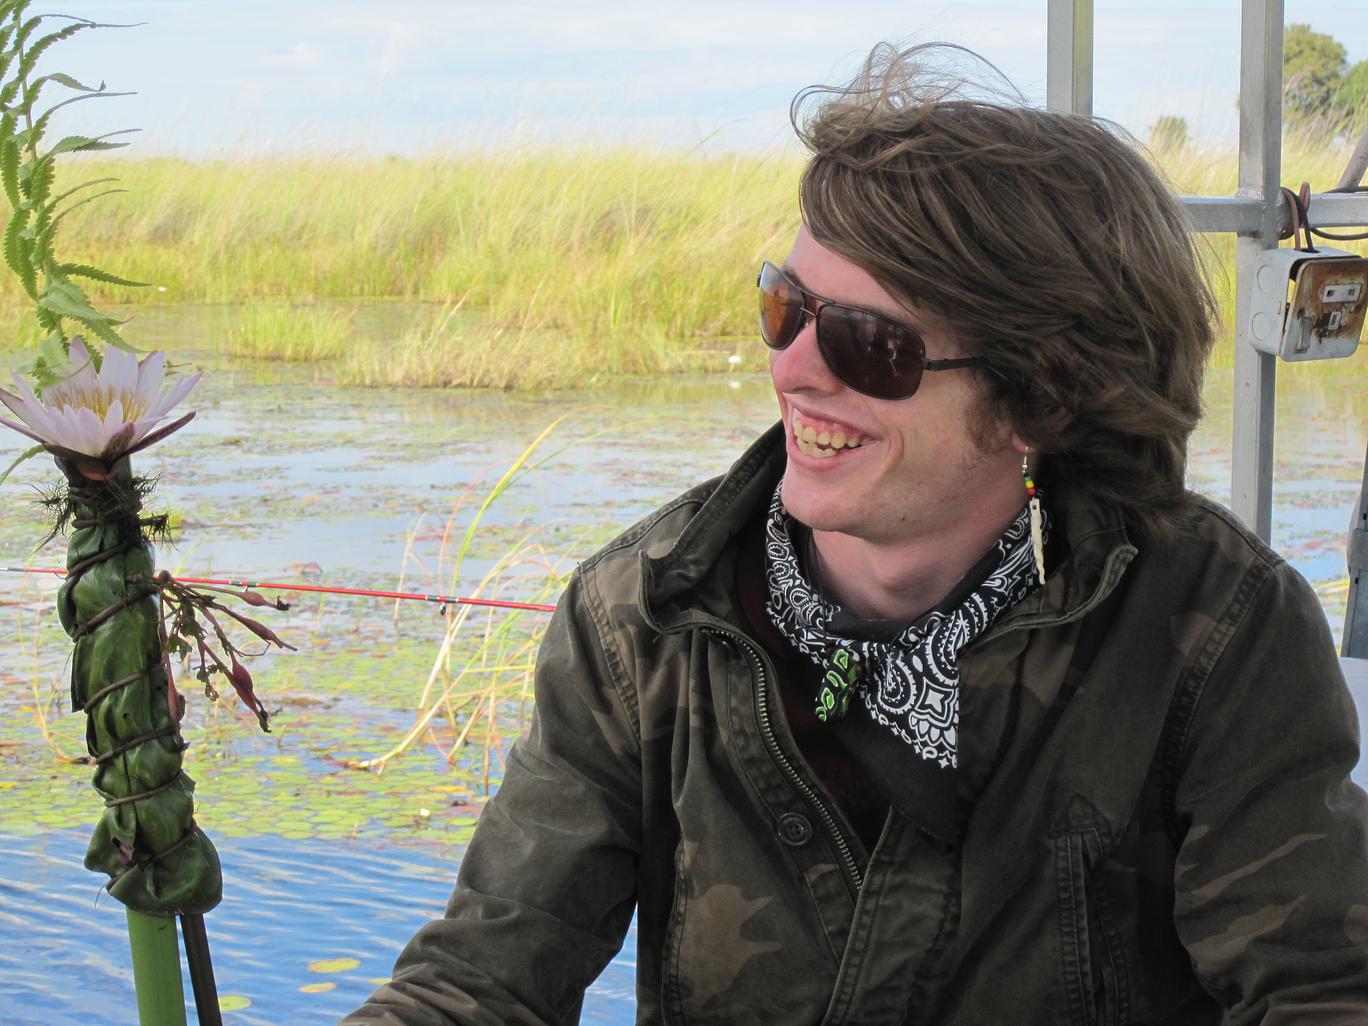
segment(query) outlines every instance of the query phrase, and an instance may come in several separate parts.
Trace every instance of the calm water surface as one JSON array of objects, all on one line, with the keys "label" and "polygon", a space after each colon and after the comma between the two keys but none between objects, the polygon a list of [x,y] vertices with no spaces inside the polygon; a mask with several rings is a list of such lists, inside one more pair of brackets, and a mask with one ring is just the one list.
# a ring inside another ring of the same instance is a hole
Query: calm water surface
[{"label": "calm water surface", "polygon": [[[487,491],[544,427],[565,416],[524,472],[490,508],[455,588],[469,587],[504,550],[531,542],[561,572],[640,516],[698,480],[721,471],[772,418],[774,402],[764,379],[742,376],[617,386],[610,390],[530,396],[483,392],[383,392],[333,387],[321,371],[200,361],[209,371],[193,399],[199,415],[189,427],[139,460],[139,471],[162,475],[156,496],[180,523],[176,544],[160,552],[159,564],[185,574],[288,579],[429,591],[451,588],[454,543],[442,544],[449,518],[458,538]],[[426,918],[439,914],[485,791],[469,765],[453,776],[431,749],[420,750],[380,778],[337,768],[337,751],[371,756],[406,727],[442,633],[432,607],[329,599],[272,620],[302,651],[264,660],[258,679],[278,710],[276,732],[264,738],[191,694],[189,769],[199,782],[198,817],[218,845],[225,869],[225,902],[208,917],[221,993],[250,1004],[225,1014],[225,1024],[332,1023],[386,977],[398,948]],[[79,867],[96,806],[85,769],[61,763],[41,738],[33,707],[47,707],[57,747],[79,752],[80,717],[59,716],[68,645],[50,621],[52,581],[12,577],[0,581],[5,636],[17,640],[0,655],[0,984],[6,1024],[85,1025],[134,1021],[121,905],[100,897],[99,880]],[[1368,372],[1307,366],[1281,373],[1273,542],[1317,588],[1337,637],[1343,617],[1346,529],[1360,483],[1368,425]],[[44,530],[31,490],[54,481],[52,465],[34,459],[0,491],[0,562],[59,566],[61,543],[30,555]],[[1211,373],[1207,419],[1194,440],[1190,484],[1223,502],[1229,497],[1230,373]],[[633,1022],[634,940],[588,995],[585,1022]],[[171,346],[188,334],[183,316],[143,316],[143,344]],[[527,594],[546,578],[531,566],[513,573],[503,595]],[[337,958],[345,968],[323,973],[310,964]]]}]

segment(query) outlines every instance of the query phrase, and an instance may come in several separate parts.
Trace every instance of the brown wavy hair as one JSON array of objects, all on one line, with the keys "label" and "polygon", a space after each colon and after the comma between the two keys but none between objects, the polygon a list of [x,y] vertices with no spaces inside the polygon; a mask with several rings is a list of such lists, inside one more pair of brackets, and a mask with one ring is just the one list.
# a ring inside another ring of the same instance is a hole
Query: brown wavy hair
[{"label": "brown wavy hair", "polygon": [[[1003,89],[1005,82],[987,62],[957,47],[934,44],[903,50],[880,43],[848,86],[810,86],[794,99],[791,114],[795,129],[812,154],[801,179],[801,213],[814,239],[868,271],[888,292],[943,319],[958,335],[964,352],[989,357],[992,371],[979,371],[984,396],[978,440],[1001,437],[1006,424],[1045,457],[1038,474],[1043,484],[1083,490],[1119,506],[1140,537],[1168,535],[1189,501],[1184,485],[1187,439],[1201,416],[1201,386],[1217,317],[1183,210],[1125,132],[1103,120],[1034,109]],[[950,70],[968,58],[993,74],[977,82]]]}]

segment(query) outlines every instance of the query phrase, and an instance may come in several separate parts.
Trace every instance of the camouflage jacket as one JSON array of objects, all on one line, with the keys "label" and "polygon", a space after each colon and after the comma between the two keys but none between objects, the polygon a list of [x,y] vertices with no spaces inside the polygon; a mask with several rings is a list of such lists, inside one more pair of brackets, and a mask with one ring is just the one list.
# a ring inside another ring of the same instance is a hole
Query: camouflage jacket
[{"label": "camouflage jacket", "polygon": [[1368,841],[1364,795],[1347,777],[1359,754],[1356,719],[1315,594],[1297,574],[1218,506],[1202,502],[1177,542],[1136,551],[1115,511],[1078,505],[1061,511],[1069,552],[1047,581],[961,655],[961,798],[971,810],[961,845],[938,851],[894,813],[870,853],[803,761],[785,725],[769,659],[745,632],[731,592],[738,529],[763,512],[783,465],[782,439],[772,430],[721,479],[693,489],[633,528],[577,569],[546,634],[537,669],[537,712],[529,735],[513,747],[502,787],[483,813],[445,917],[422,928],[397,961],[394,976],[346,1024],[557,1024],[577,1021],[584,989],[614,955],[637,909],[639,1024],[1219,1024],[1225,1007],[1234,1026],[1368,1023]]}]

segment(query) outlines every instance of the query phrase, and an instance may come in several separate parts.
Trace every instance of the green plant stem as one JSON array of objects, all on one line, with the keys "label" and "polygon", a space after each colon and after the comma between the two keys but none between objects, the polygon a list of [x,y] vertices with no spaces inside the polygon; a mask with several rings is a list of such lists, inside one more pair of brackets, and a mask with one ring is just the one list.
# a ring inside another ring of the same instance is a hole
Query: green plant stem
[{"label": "green plant stem", "polygon": [[147,915],[128,907],[126,911],[140,1026],[186,1026],[186,1013],[176,919],[170,916]]}]

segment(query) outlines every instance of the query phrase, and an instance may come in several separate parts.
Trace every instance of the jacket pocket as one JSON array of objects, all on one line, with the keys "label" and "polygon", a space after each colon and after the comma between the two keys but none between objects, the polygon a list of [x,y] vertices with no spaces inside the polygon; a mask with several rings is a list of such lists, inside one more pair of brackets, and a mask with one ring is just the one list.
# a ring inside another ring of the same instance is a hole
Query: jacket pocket
[{"label": "jacket pocket", "polygon": [[1053,835],[1060,946],[1064,987],[1071,1026],[1124,1026],[1129,1017],[1129,983],[1121,941],[1104,890],[1096,879],[1096,871],[1108,849],[1100,823],[1081,827],[1074,825]]}]

